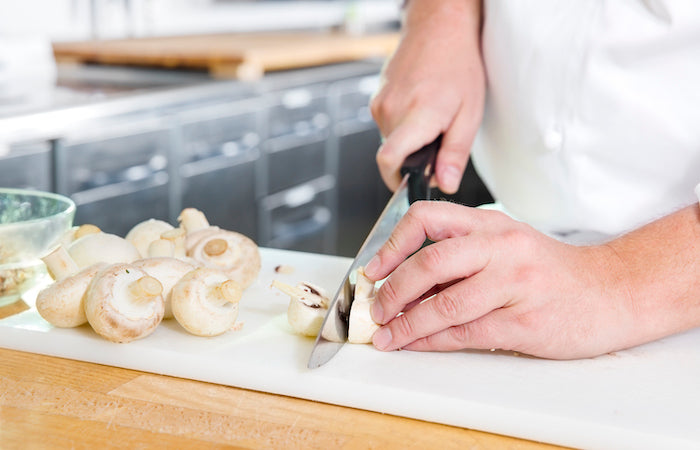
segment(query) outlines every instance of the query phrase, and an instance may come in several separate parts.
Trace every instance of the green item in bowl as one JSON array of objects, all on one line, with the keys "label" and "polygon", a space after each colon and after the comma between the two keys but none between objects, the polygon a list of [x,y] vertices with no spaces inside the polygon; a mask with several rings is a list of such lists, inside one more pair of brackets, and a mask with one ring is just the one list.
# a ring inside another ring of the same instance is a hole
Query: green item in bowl
[{"label": "green item in bowl", "polygon": [[0,188],[0,306],[16,301],[25,291],[33,286],[37,279],[46,273],[44,265],[40,258],[56,245],[64,233],[71,228],[75,212],[75,203],[70,199],[60,195],[46,192],[5,188]]}]

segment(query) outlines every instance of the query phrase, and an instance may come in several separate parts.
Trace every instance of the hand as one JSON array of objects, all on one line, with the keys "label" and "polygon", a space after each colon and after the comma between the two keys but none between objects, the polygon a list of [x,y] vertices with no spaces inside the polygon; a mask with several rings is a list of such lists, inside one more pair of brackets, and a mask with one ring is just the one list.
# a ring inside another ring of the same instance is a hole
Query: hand
[{"label": "hand", "polygon": [[[609,246],[576,247],[559,242],[498,212],[469,208],[445,202],[416,202],[397,226],[389,240],[379,251],[376,259],[366,266],[366,274],[375,281],[389,276],[379,289],[372,310],[373,319],[384,326],[374,334],[374,345],[381,350],[407,349],[412,350],[505,349],[548,358],[563,359],[593,356],[635,345],[648,338],[639,327],[630,288],[625,279],[621,261]],[[409,256],[420,247],[426,237],[436,242]]]},{"label": "hand", "polygon": [[385,140],[377,154],[377,161],[383,180],[391,190],[395,190],[400,181],[399,168],[407,156],[435,139],[440,133],[444,133],[442,147],[437,157],[435,178],[438,186],[443,192],[451,194],[457,191],[469,156],[471,145],[482,118],[484,102],[485,78],[481,59],[479,34],[480,18],[479,2],[414,0],[409,3],[402,41],[382,72],[382,85],[371,103],[371,111]]}]

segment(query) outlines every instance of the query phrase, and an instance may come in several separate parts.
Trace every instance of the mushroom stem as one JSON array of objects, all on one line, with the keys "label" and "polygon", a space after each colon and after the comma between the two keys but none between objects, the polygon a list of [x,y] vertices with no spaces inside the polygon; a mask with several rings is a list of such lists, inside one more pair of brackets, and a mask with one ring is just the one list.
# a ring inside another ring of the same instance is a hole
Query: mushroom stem
[{"label": "mushroom stem", "polygon": [[144,302],[149,301],[162,293],[162,285],[156,278],[149,276],[144,276],[131,283],[128,288],[130,294],[135,302]]},{"label": "mushroom stem", "polygon": [[56,281],[64,279],[79,271],[79,267],[63,245],[58,245],[53,251],[41,258],[45,264],[51,277]]},{"label": "mushroom stem", "polygon": [[212,239],[206,243],[203,249],[205,253],[209,256],[218,256],[226,252],[228,248],[228,243],[223,239]]},{"label": "mushroom stem", "polygon": [[161,234],[161,239],[166,240],[172,243],[174,252],[173,255],[174,257],[181,258],[186,256],[185,244],[186,240],[186,231],[182,228],[175,228]]},{"label": "mushroom stem", "polygon": [[227,280],[216,286],[213,290],[213,297],[219,299],[223,302],[235,304],[239,302],[242,294],[242,289],[240,285],[233,280]]},{"label": "mushroom stem", "polygon": [[171,241],[164,239],[158,239],[151,242],[148,247],[148,258],[157,257],[173,257],[175,250],[174,245]]},{"label": "mushroom stem", "polygon": [[182,210],[182,211],[178,219],[182,227],[188,234],[201,229],[209,227],[209,223],[204,213],[194,208],[186,208]]},{"label": "mushroom stem", "polygon": [[78,227],[74,234],[74,239],[78,239],[83,236],[90,234],[98,233],[101,232],[101,229],[95,225],[91,224],[85,224]]},{"label": "mushroom stem", "polygon": [[273,280],[271,286],[292,297],[303,298],[305,297],[310,293],[300,288],[281,282],[277,280]]}]

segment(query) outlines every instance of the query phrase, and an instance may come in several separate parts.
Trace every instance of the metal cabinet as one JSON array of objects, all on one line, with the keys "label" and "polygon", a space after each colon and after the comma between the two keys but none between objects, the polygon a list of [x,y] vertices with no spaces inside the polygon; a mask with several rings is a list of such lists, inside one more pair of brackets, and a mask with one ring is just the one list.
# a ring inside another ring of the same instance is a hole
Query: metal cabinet
[{"label": "metal cabinet", "polygon": [[318,253],[330,253],[334,252],[336,219],[332,207],[335,195],[335,178],[331,175],[325,175],[315,180],[266,197],[262,200],[260,205],[261,241],[264,246],[271,247]]},{"label": "metal cabinet", "polygon": [[88,127],[56,142],[56,191],[69,196],[77,203],[75,223],[94,223],[104,231],[124,236],[137,222],[150,218],[170,220],[170,207],[168,161],[168,150],[172,141],[172,130],[159,121],[131,118],[120,121],[102,122],[94,128]]},{"label": "metal cabinet", "polygon": [[49,191],[53,189],[52,150],[51,142],[44,141],[40,142],[17,143],[9,146],[9,152],[0,158],[0,187],[6,187]]},{"label": "metal cabinet", "polygon": [[212,224],[242,233],[256,241],[258,236],[258,224],[256,182],[257,166],[259,161],[261,138],[260,134],[261,102],[251,100],[234,102],[204,109],[191,110],[182,115],[180,127],[181,145],[178,154],[172,156],[179,168],[173,183],[179,185],[177,200],[181,203],[178,208],[187,207],[196,207],[204,212]]},{"label": "metal cabinet", "polygon": [[305,86],[298,86],[271,92],[266,95],[268,106],[265,126],[267,138],[263,145],[262,168],[258,185],[261,196],[259,209],[260,225],[260,243],[264,246],[322,253],[335,253],[336,200],[335,157],[329,146],[331,122],[327,99],[327,85],[322,82]]},{"label": "metal cabinet", "polygon": [[376,164],[375,155],[381,141],[379,132],[370,114],[369,105],[371,96],[378,86],[378,76],[374,75],[339,81],[329,89],[329,101],[334,123],[333,143],[337,147],[338,161],[338,200],[336,253],[343,256],[354,256],[360,247],[390,196],[390,193],[382,181]]}]

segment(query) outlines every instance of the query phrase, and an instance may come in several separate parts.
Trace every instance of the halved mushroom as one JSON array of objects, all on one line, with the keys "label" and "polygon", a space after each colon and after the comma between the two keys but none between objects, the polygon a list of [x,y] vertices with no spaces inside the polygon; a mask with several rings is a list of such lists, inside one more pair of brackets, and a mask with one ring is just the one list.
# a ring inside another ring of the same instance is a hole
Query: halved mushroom
[{"label": "halved mushroom", "polygon": [[238,303],[241,297],[243,289],[236,281],[230,279],[219,270],[207,268],[198,268],[188,273],[173,287],[171,297],[172,311],[175,318],[189,333],[200,336],[214,336],[222,334],[233,328],[238,316]]},{"label": "halved mushroom", "polygon": [[132,265],[143,270],[149,275],[157,279],[161,284],[163,289],[161,294],[165,302],[164,319],[169,319],[173,317],[172,310],[171,296],[174,285],[182,279],[186,274],[195,269],[194,265],[185,261],[172,257],[150,257],[133,262]]},{"label": "halved mushroom", "polygon": [[71,258],[65,248],[61,245],[42,258],[55,282],[46,287],[37,294],[35,305],[39,314],[48,322],[57,327],[77,327],[87,322],[84,307],[84,297],[88,286],[93,277],[106,265],[102,263],[95,264],[81,271]]},{"label": "halved mushroom", "polygon": [[290,300],[287,312],[287,319],[294,332],[301,335],[312,337],[317,336],[321,328],[324,319],[328,310],[329,300],[328,296],[323,289],[310,283],[305,282],[299,283],[295,286],[292,286],[274,279],[271,286],[290,296]]},{"label": "halved mushroom", "polygon": [[220,230],[208,235],[197,243],[191,251],[190,256],[201,263],[206,267],[217,269],[223,272],[230,278],[238,282],[244,289],[251,285],[259,273],[261,265],[261,260],[258,248],[254,241],[242,234],[232,231]]},{"label": "halved mushroom", "polygon": [[161,220],[155,219],[148,219],[136,225],[126,234],[125,239],[134,245],[142,257],[148,257],[148,248],[151,242],[160,238],[162,234],[174,228],[171,224]]},{"label": "halved mushroom", "polygon": [[164,315],[164,301],[161,295],[163,288],[160,282],[140,268],[127,264],[115,264],[106,267],[94,277],[88,288],[85,299],[85,312],[89,323],[98,334],[111,341],[120,343],[133,341],[151,334],[162,320]]},{"label": "halved mushroom", "polygon": [[371,343],[373,334],[380,326],[371,319],[370,308],[375,298],[375,283],[367,278],[364,272],[364,267],[359,267],[356,273],[356,282],[354,292],[354,297],[352,303],[349,317],[348,342],[358,344],[362,344]]},{"label": "halved mushroom", "polygon": [[141,258],[140,253],[133,244],[125,239],[113,234],[99,232],[85,235],[76,240],[67,248],[70,255],[80,268],[84,268],[96,263],[101,262],[109,264],[124,263],[129,263]]}]

